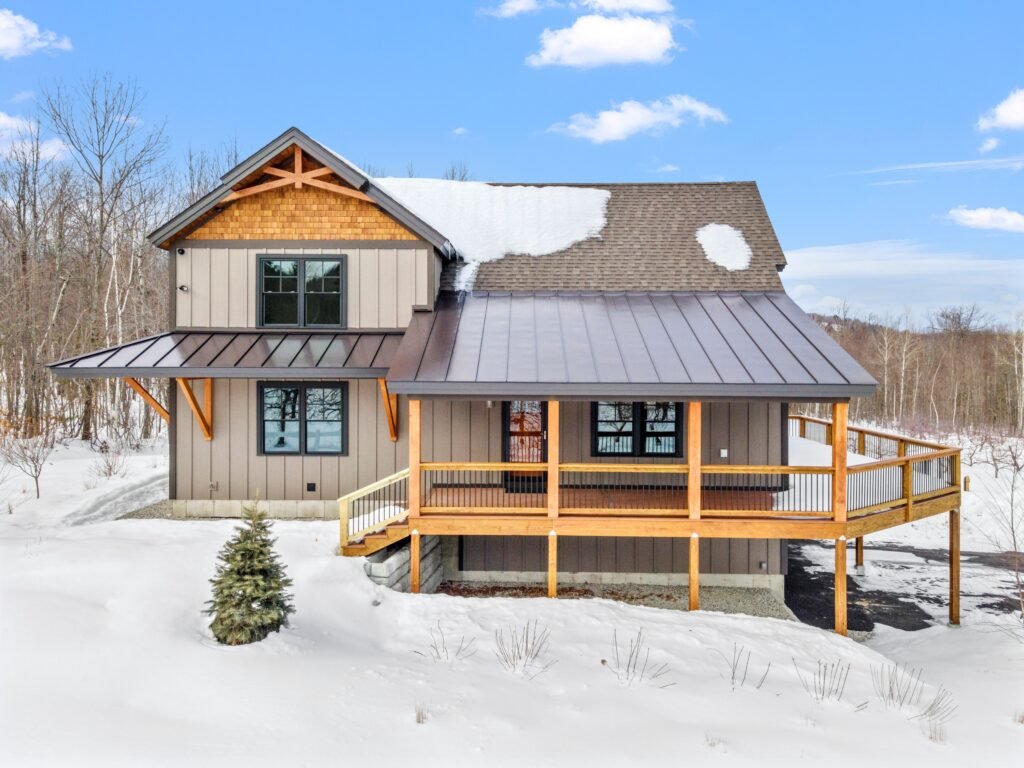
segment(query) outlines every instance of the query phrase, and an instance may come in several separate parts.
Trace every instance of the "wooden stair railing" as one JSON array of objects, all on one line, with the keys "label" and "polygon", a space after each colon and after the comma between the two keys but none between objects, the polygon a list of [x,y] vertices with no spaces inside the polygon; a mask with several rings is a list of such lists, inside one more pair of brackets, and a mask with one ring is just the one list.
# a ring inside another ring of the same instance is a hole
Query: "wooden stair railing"
[{"label": "wooden stair railing", "polygon": [[408,513],[409,469],[404,469],[346,495],[338,499],[340,520],[339,553],[346,556],[363,556],[371,554],[407,537],[410,531],[406,521]]}]

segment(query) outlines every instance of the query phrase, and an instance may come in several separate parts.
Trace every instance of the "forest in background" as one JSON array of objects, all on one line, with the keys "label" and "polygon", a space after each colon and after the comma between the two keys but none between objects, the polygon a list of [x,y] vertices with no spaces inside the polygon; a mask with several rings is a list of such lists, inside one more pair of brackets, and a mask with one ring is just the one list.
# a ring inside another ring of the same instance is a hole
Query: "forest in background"
[{"label": "forest in background", "polygon": [[[74,85],[58,84],[43,92],[38,121],[23,124],[21,135],[0,156],[0,267],[5,278],[0,285],[0,431],[14,437],[46,434],[134,445],[163,428],[151,409],[139,407],[137,396],[120,380],[57,380],[46,370],[45,363],[160,332],[167,328],[167,253],[148,244],[145,235],[217,184],[220,175],[239,160],[235,146],[191,151],[174,163],[163,128],[142,120],[143,95],[136,87],[107,77],[94,77]],[[975,306],[937,307],[925,324],[908,317],[857,317],[845,310],[816,320],[880,382],[876,395],[853,402],[850,418],[921,432],[983,428],[1017,434],[1024,432],[1024,316],[1015,327],[996,324]],[[453,164],[447,178],[468,178],[464,165]],[[165,382],[146,383],[162,395]]]}]

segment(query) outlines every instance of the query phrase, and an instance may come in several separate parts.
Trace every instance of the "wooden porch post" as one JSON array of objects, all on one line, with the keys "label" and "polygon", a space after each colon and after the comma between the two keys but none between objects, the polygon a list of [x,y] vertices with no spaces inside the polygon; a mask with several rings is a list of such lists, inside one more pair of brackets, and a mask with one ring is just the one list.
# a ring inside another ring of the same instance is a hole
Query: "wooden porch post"
[{"label": "wooden porch post", "polygon": [[421,560],[421,536],[418,530],[412,530],[410,538],[410,593],[416,594],[420,592]]},{"label": "wooden porch post", "polygon": [[832,404],[832,467],[833,471],[832,498],[833,519],[838,522],[845,522],[847,518],[847,441],[848,402],[837,402]]},{"label": "wooden porch post", "polygon": [[422,414],[421,410],[422,402],[418,399],[409,399],[409,467],[408,490],[408,515],[410,519],[419,517],[421,505],[421,491],[422,487],[420,466],[421,462],[421,436]]},{"label": "wooden porch post", "polygon": [[864,567],[864,540],[863,536],[858,536],[855,541],[856,547],[855,563],[858,575],[862,575]]},{"label": "wooden porch post", "polygon": [[701,471],[702,461],[701,454],[702,438],[701,434],[702,416],[701,401],[687,402],[687,461],[688,467],[687,490],[687,501],[689,518],[695,520],[701,517]]},{"label": "wooden porch post", "polygon": [[547,440],[546,444],[547,456],[547,510],[549,518],[557,518],[559,512],[560,454],[560,413],[559,400],[550,400],[547,407]]},{"label": "wooden porch post", "polygon": [[689,545],[689,562],[688,595],[689,601],[688,606],[688,610],[695,611],[700,609],[699,588],[699,535],[695,532],[691,534]]},{"label": "wooden porch post", "polygon": [[547,583],[547,597],[552,598],[557,597],[557,560],[558,538],[556,533],[553,529],[548,536],[548,560]]},{"label": "wooden porch post", "polygon": [[949,555],[950,582],[949,623],[953,625],[960,625],[960,509],[954,509],[949,512],[949,526],[950,532]]},{"label": "wooden porch post", "polygon": [[847,541],[845,536],[840,536],[835,543],[835,575],[834,598],[835,620],[835,633],[842,635],[847,635],[847,581],[846,577],[847,561]]}]

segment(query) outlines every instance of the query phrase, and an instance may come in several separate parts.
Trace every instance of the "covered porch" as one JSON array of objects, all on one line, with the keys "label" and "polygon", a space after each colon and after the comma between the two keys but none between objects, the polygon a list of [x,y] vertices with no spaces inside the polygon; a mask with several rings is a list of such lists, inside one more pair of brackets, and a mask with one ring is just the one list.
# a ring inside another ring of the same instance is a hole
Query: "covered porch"
[{"label": "covered porch", "polygon": [[[876,382],[783,293],[473,293],[444,297],[434,313],[415,315],[388,372],[389,387],[409,398],[409,469],[341,499],[343,553],[361,554],[374,536],[378,545],[411,537],[413,592],[419,587],[419,542],[424,535],[547,537],[547,593],[558,593],[558,540],[567,537],[632,537],[687,539],[690,608],[699,608],[701,542],[710,539],[827,539],[835,543],[835,629],[846,632],[846,556],[849,540],[856,540],[859,561],[865,534],[943,512],[951,514],[951,550],[959,549],[959,451],[926,442],[848,427],[849,399],[872,391]],[[424,452],[424,407],[468,401],[531,406],[539,415],[522,433],[544,436],[537,449],[516,452],[504,445],[500,460],[441,460]],[[630,457],[601,454],[594,410],[591,450],[564,450],[578,435],[564,433],[561,412],[583,403],[595,409],[632,404],[633,444],[652,439],[669,441],[670,451],[634,450]],[[735,406],[780,414],[784,418],[761,439],[767,450],[744,450],[756,442],[751,431],[728,429],[728,451],[704,434],[712,410]],[[827,461],[808,464],[790,460],[784,445],[790,433],[827,446]],[[829,403],[832,419],[785,418],[788,403]],[[649,408],[674,413],[672,430],[664,433],[657,422],[637,426]],[[956,556],[951,559],[951,621],[958,621]],[[864,458],[850,467],[850,451]]]}]

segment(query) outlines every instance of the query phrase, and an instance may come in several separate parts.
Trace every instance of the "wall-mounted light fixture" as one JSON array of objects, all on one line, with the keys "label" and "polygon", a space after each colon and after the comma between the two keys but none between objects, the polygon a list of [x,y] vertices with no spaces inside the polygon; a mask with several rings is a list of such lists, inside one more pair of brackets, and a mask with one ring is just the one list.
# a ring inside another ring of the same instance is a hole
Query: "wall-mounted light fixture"
[{"label": "wall-mounted light fixture", "polygon": [[185,255],[185,249],[183,248],[178,248],[176,252],[179,256]]}]

